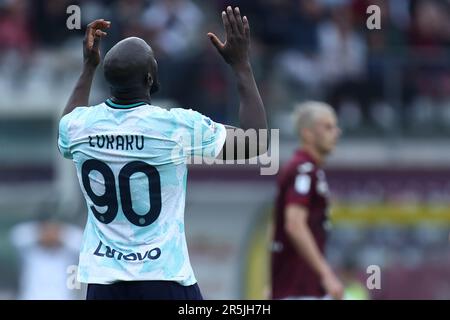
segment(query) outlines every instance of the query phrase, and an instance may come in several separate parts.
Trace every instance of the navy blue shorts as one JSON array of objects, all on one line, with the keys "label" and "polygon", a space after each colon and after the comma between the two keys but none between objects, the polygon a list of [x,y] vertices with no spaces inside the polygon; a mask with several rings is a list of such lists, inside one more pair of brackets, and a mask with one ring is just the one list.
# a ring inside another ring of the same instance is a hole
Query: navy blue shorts
[{"label": "navy blue shorts", "polygon": [[183,286],[178,283],[171,281],[121,281],[111,284],[88,284],[86,300],[203,300],[198,284],[196,284],[189,286]]}]

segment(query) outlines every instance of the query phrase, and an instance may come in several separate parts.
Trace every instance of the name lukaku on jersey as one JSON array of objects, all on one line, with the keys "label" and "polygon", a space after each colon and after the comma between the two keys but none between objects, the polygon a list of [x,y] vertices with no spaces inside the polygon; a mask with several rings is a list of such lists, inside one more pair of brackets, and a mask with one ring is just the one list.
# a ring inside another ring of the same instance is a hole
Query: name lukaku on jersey
[{"label": "name lukaku on jersey", "polygon": [[102,149],[129,150],[142,150],[144,147],[144,137],[141,135],[97,135],[93,136],[89,136],[89,146],[98,148]]},{"label": "name lukaku on jersey", "polygon": [[101,257],[110,258],[115,259],[119,261],[123,259],[127,261],[141,261],[147,258],[147,259],[151,260],[155,260],[159,258],[161,254],[161,249],[157,247],[149,250],[143,254],[139,252],[133,252],[125,255],[121,252],[111,248],[107,245],[105,245],[100,241],[94,253],[94,255]]}]

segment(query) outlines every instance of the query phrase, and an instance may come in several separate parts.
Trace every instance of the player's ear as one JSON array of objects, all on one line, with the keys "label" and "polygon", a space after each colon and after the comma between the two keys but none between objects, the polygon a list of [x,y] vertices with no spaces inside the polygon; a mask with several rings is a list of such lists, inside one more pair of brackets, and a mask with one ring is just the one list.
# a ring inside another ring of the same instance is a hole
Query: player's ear
[{"label": "player's ear", "polygon": [[150,73],[147,73],[146,76],[146,83],[148,87],[151,87],[153,83],[153,79]]},{"label": "player's ear", "polygon": [[303,128],[300,133],[300,136],[303,141],[310,141],[312,137],[312,133],[310,128]]},{"label": "player's ear", "polygon": [[153,94],[159,91],[160,87],[160,83],[159,83],[157,75],[155,75],[150,86],[150,94]]}]

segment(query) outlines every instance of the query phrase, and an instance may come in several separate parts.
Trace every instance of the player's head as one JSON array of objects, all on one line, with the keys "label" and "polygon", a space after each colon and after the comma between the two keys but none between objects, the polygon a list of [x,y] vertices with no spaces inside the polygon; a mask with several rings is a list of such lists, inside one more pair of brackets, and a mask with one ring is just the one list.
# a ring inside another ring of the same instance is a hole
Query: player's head
[{"label": "player's head", "polygon": [[61,244],[60,240],[61,232],[61,225],[55,221],[44,221],[46,222],[41,222],[39,230],[39,243],[44,247],[50,248],[51,247],[56,247],[60,245]]},{"label": "player's head", "polygon": [[135,37],[129,37],[119,42],[108,51],[104,59],[104,74],[106,79],[113,91],[122,93],[136,91],[142,91],[142,89],[148,89],[151,95],[159,90],[159,84],[157,70],[157,63],[151,47],[142,39]]},{"label": "player's head", "polygon": [[40,209],[37,215],[37,219],[39,234],[38,232],[39,240],[39,244],[43,247],[47,248],[56,247],[61,244],[60,240],[61,230],[61,217],[56,214],[53,208],[48,204],[44,204]]},{"label": "player's head", "polygon": [[296,131],[303,145],[313,149],[321,155],[328,155],[334,148],[340,134],[340,130],[337,125],[337,120],[336,115],[332,107],[325,103],[312,101],[308,101],[297,105],[294,112],[294,119]]}]

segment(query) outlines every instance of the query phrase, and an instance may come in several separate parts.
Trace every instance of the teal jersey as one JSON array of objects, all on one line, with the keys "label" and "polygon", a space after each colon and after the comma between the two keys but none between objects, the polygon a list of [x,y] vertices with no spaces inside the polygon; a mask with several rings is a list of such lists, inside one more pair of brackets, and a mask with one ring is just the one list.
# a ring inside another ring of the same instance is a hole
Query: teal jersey
[{"label": "teal jersey", "polygon": [[185,236],[184,216],[186,192],[187,162],[190,156],[213,158],[219,154],[225,142],[226,130],[224,126],[195,111],[178,108],[168,110],[144,103],[129,105],[119,105],[108,100],[104,103],[90,107],[78,107],[60,120],[58,146],[63,156],[74,161],[79,181],[88,209],[88,216],[79,259],[78,278],[79,282],[106,284],[118,281],[149,280],[164,280],[175,281],[185,286],[195,284],[196,280],[190,263]]}]

